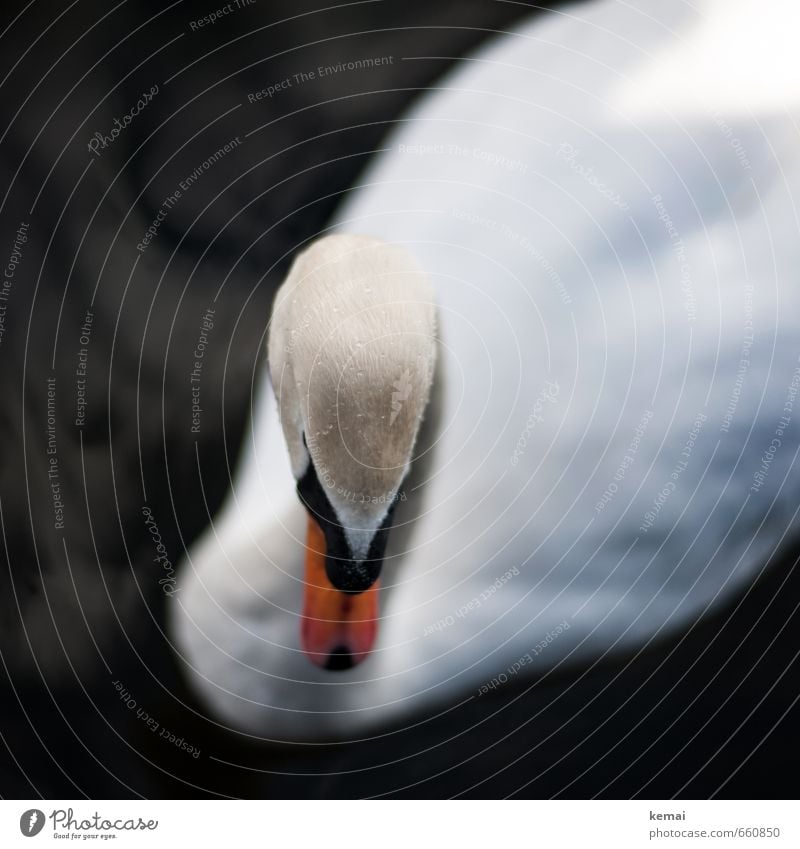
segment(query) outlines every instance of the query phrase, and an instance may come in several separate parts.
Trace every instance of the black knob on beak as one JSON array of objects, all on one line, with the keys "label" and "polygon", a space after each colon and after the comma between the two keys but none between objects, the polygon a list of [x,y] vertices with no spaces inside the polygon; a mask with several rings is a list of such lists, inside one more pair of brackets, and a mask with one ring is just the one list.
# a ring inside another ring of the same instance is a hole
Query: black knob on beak
[{"label": "black knob on beak", "polygon": [[370,560],[359,562],[348,560],[327,557],[325,563],[326,573],[333,587],[343,592],[351,594],[357,594],[368,590],[379,577],[382,564],[381,560]]}]

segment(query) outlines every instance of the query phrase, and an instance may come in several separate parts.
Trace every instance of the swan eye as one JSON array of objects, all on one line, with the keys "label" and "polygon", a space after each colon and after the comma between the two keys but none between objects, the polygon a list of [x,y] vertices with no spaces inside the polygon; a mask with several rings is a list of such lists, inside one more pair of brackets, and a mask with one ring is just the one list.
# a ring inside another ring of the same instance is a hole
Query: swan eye
[{"label": "swan eye", "polygon": [[296,488],[298,496],[311,517],[319,524],[325,535],[326,539],[328,555],[350,559],[351,555],[344,534],[344,530],[320,482],[314,463],[309,454],[309,462],[304,474],[297,482]]}]

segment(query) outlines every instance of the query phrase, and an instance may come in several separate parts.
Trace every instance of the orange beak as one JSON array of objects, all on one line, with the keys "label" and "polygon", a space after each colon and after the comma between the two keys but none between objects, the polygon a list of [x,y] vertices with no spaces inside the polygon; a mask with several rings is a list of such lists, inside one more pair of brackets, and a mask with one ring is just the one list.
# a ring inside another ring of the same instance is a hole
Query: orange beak
[{"label": "orange beak", "polygon": [[328,579],[325,567],[326,544],[323,532],[317,523],[309,516],[306,546],[304,603],[301,629],[302,645],[309,658],[318,666],[331,670],[347,669],[363,661],[370,652],[377,634],[378,606],[378,580],[367,590],[358,594],[348,594],[334,588]]}]

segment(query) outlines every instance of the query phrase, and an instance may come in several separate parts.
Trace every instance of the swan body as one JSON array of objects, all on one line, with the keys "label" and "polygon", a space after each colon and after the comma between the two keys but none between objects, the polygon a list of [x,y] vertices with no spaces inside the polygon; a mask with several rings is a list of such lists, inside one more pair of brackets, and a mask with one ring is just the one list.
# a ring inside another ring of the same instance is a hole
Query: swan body
[{"label": "swan body", "polygon": [[253,424],[227,504],[185,562],[171,611],[174,640],[197,689],[221,722],[272,739],[327,739],[359,734],[417,711],[474,696],[516,675],[539,675],[564,663],[589,663],[609,652],[640,647],[688,625],[749,584],[794,526],[800,493],[800,302],[797,191],[799,170],[797,62],[769,46],[793,28],[751,3],[627,4],[603,0],[536,19],[499,38],[461,64],[407,116],[338,216],[336,232],[363,234],[403,247],[431,281],[438,314],[438,359],[427,413],[421,401],[412,414],[423,423],[409,476],[385,483],[386,492],[402,492],[383,564],[378,642],[363,665],[335,674],[306,663],[299,638],[305,512],[294,491],[302,452],[287,439],[267,372],[259,388]]}]

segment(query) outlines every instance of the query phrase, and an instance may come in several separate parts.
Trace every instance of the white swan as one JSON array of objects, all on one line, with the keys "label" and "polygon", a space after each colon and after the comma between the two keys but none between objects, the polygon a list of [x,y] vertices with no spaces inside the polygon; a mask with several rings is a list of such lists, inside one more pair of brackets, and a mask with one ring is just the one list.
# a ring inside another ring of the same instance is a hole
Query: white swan
[{"label": "white swan", "polygon": [[[404,246],[433,285],[441,337],[429,411],[413,451],[427,391],[432,312],[424,284],[402,251],[361,241],[386,259],[384,271],[409,281],[405,299],[425,306],[397,330],[407,339],[419,332],[421,348],[391,356],[368,394],[371,415],[363,442],[354,437],[362,423],[339,411],[342,434],[331,447],[311,446],[311,455],[334,468],[332,489],[366,463],[397,471],[362,487],[397,503],[381,576],[379,634],[366,662],[336,674],[308,663],[301,642],[304,542],[309,518],[294,489],[309,467],[299,432],[317,398],[344,394],[358,411],[360,358],[349,371],[324,341],[333,327],[338,287],[327,270],[326,244],[357,256],[349,240],[322,243],[312,264],[314,280],[325,289],[325,317],[279,300],[270,336],[271,369],[280,386],[289,367],[311,400],[282,398],[283,430],[265,371],[251,434],[227,506],[184,563],[172,605],[172,634],[196,689],[217,716],[230,725],[270,738],[311,739],[360,733],[416,710],[473,696],[510,678],[636,646],[689,623],[751,581],[794,524],[800,491],[797,455],[800,448],[800,248],[798,210],[800,77],[790,21],[798,15],[788,2],[767,17],[756,3],[626,4],[605,0],[543,17],[499,38],[459,66],[409,114],[339,216],[338,228]],[[420,353],[400,439],[383,461],[377,417],[392,414],[392,385]],[[385,517],[384,507],[346,516],[350,547],[365,551],[370,533]],[[354,620],[372,617],[344,615],[347,639],[372,639]],[[309,652],[321,663],[335,644],[319,633]],[[402,501],[395,496],[411,453],[416,455]],[[319,355],[333,364],[316,382],[309,376]],[[355,306],[348,288],[339,308],[350,322]]]},{"label": "white swan", "polygon": [[299,497],[309,514],[302,633],[304,647],[313,661],[324,668],[346,668],[363,659],[372,647],[377,625],[377,581],[394,510],[411,463],[413,449],[430,391],[435,361],[435,310],[431,288],[405,252],[377,239],[336,234],[320,240],[299,256],[275,301],[269,339],[269,360],[281,421]]}]

